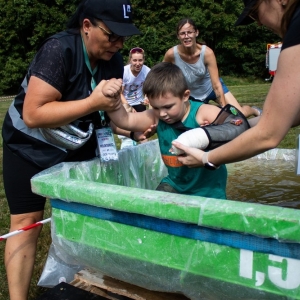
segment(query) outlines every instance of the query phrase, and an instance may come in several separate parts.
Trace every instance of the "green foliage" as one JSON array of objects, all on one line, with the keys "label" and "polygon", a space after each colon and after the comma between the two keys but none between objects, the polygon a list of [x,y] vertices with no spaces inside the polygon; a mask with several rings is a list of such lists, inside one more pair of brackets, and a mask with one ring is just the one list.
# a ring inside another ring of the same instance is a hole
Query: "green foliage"
[{"label": "green foliage", "polygon": [[74,11],[75,7],[70,1],[64,0],[0,0],[1,9],[0,14],[0,36],[1,40],[0,59],[0,93],[14,91],[16,91],[25,75],[26,70],[36,51],[39,46],[45,38],[50,36],[56,32],[64,29],[67,18]]},{"label": "green foliage", "polygon": [[[121,52],[124,56],[124,63],[127,62],[129,49],[139,46],[146,50],[146,64],[150,67],[162,60],[166,51],[178,43],[175,30],[177,23],[181,18],[188,17],[194,19],[200,29],[200,40],[204,40],[208,46],[215,51],[221,76],[225,75],[264,78],[269,76],[265,66],[265,60],[266,44],[280,41],[278,37],[261,27],[255,25],[234,27],[234,24],[243,7],[243,2],[239,0],[192,0],[183,2],[178,0],[132,0],[135,23],[143,35],[132,37],[124,46]],[[64,30],[66,21],[74,12],[79,0],[0,0],[1,7],[0,16],[0,36],[1,40],[0,57],[0,93],[15,93],[23,79],[27,68],[37,49],[44,39],[59,31]]]},{"label": "green foliage", "polygon": [[142,33],[142,36],[137,36],[129,40],[122,51],[123,55],[127,57],[129,51],[132,47],[139,46],[146,50],[146,64],[150,67],[162,60],[165,53],[171,46],[173,46],[176,38],[175,31],[175,25],[178,20],[174,22],[174,18],[178,10],[177,8],[183,3],[177,0],[171,1],[172,0],[158,1],[132,0],[135,23]]},{"label": "green foliage", "polygon": [[200,33],[200,40],[205,41],[207,45],[215,51],[221,75],[237,75],[246,77],[250,76],[263,78],[268,77],[265,66],[266,43],[278,42],[278,37],[263,28],[256,25],[235,27],[234,24],[243,7],[243,3],[239,0],[221,0],[217,1],[205,0],[193,0],[183,3],[180,1],[156,1],[133,0],[136,24],[144,34],[131,39],[124,48],[123,54],[127,56],[129,49],[135,46],[141,46],[147,51],[146,64],[151,67],[153,63],[161,61],[166,51],[170,48],[178,43],[175,30],[179,20],[186,17],[192,18],[198,26]]}]

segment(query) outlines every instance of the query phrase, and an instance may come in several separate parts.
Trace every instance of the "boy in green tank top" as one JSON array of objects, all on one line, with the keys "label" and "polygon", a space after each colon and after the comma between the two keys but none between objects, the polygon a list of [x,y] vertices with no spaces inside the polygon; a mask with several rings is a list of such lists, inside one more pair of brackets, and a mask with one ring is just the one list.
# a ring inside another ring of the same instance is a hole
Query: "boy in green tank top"
[{"label": "boy in green tank top", "polygon": [[214,171],[203,168],[189,168],[183,165],[177,160],[177,156],[170,152],[171,144],[182,132],[171,124],[181,121],[185,127],[191,128],[195,128],[212,123],[220,112],[220,108],[216,106],[196,101],[190,100],[190,92],[183,74],[179,67],[170,63],[163,62],[158,64],[151,69],[147,76],[143,86],[143,92],[148,98],[152,109],[137,113],[127,113],[121,104],[119,109],[108,113],[109,116],[114,124],[119,127],[134,132],[143,132],[156,123],[156,126],[160,149],[162,158],[168,170],[168,176],[164,177],[156,190],[158,190],[189,195],[194,195],[213,198],[226,199],[227,170],[224,164]]}]

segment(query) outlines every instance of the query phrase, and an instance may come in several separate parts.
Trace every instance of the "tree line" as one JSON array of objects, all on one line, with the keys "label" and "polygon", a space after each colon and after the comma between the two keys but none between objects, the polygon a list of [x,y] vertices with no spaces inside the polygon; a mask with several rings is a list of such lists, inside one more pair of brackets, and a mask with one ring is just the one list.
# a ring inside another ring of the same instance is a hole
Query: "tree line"
[{"label": "tree line", "polygon": [[[124,47],[121,51],[124,57],[124,65],[127,61],[130,48],[138,46],[144,48],[146,55],[146,60],[145,64],[151,67],[162,60],[165,52],[170,48],[178,43],[176,35],[176,26],[179,20],[186,17],[192,18],[198,26],[200,39],[213,49],[217,58],[220,74],[233,76],[263,78],[267,76],[267,71],[265,65],[266,44],[280,41],[278,37],[266,29],[255,24],[244,26],[235,27],[234,24],[243,8],[243,0],[191,0],[187,1],[171,0],[131,0],[133,8],[135,25],[141,30],[142,35],[133,37],[125,43]],[[0,95],[16,93],[18,88],[24,77],[29,64],[42,41],[46,38],[57,32],[64,30],[66,22],[75,10],[80,0],[0,0],[1,7],[0,12],[0,36],[1,40],[0,55]]]}]

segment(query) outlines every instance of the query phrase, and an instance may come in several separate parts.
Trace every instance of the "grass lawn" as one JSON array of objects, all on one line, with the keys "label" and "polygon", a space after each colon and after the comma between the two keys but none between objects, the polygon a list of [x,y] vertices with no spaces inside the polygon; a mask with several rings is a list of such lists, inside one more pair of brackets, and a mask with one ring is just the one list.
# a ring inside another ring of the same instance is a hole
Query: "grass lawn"
[{"label": "grass lawn", "polygon": [[[265,97],[270,87],[270,83],[258,82],[254,84],[242,79],[223,77],[230,90],[240,103],[243,104],[255,105],[262,108]],[[31,286],[29,299],[34,300],[46,290],[37,286],[37,284],[45,262],[47,257],[48,248],[51,242],[50,231],[50,223],[44,225],[41,236],[39,240],[37,254],[37,261],[35,265],[35,269]],[[0,204],[1,208],[0,213],[0,236],[9,232],[9,213],[4,192],[3,185],[2,176],[0,178]],[[4,264],[0,263],[0,299],[9,299]],[[295,148],[296,134],[296,129],[291,129],[289,133],[281,143],[279,147],[282,148]],[[0,99],[0,121],[1,127],[4,116],[11,102],[11,99],[4,101]],[[0,260],[4,262],[4,251],[5,241],[0,242]],[[45,219],[52,215],[48,202],[47,204],[45,214]],[[0,157],[1,161],[0,168],[2,174],[2,138],[1,141],[1,145],[0,149],[1,153]],[[116,139],[118,146],[119,148],[119,140]]]}]

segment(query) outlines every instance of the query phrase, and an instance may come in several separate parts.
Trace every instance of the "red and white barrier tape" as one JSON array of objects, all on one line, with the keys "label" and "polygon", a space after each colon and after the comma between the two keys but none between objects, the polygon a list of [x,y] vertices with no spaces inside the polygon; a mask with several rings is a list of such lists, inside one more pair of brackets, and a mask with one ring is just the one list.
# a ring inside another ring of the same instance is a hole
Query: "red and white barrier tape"
[{"label": "red and white barrier tape", "polygon": [[31,229],[42,225],[51,221],[51,218],[49,218],[44,220],[43,220],[30,225],[24,227],[17,230],[11,232],[7,234],[0,236],[0,241],[4,240],[12,236],[19,234],[23,232]]}]

